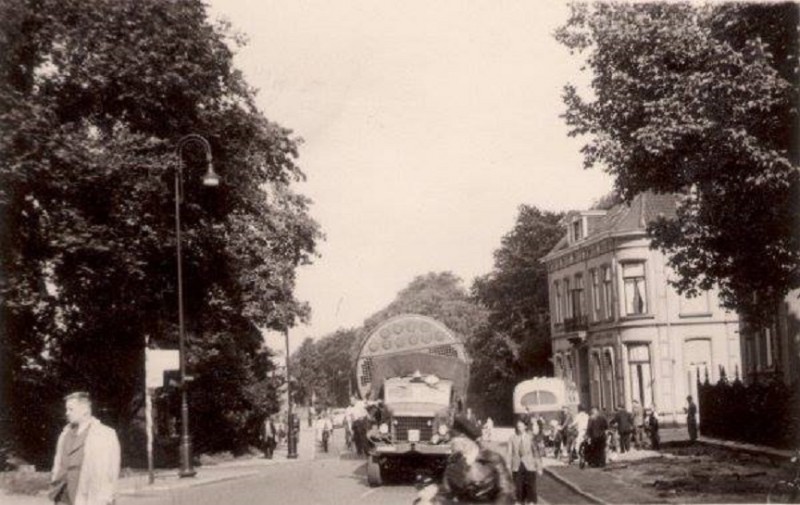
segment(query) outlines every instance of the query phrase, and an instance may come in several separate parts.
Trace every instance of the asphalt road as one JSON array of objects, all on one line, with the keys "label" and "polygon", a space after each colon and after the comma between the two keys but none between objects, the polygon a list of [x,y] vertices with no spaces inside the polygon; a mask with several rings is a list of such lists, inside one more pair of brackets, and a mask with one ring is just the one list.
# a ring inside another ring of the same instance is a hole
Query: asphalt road
[{"label": "asphalt road", "polygon": [[[329,453],[324,453],[318,448],[313,460],[298,461],[265,467],[257,467],[258,473],[250,477],[164,492],[153,496],[124,496],[117,500],[117,505],[252,505],[315,504],[326,505],[349,504],[368,504],[407,505],[412,503],[417,492],[412,482],[399,482],[375,488],[369,487],[366,481],[365,459],[355,459],[345,452],[337,449],[344,444],[338,429]],[[540,503],[587,503],[582,498],[546,475],[539,480]]]}]

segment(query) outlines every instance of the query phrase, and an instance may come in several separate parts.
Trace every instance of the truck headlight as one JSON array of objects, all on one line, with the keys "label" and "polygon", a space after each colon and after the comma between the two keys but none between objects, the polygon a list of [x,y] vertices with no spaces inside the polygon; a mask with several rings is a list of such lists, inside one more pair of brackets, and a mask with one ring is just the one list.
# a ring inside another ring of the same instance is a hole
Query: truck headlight
[{"label": "truck headlight", "polygon": [[445,436],[448,432],[448,428],[446,424],[440,424],[438,427],[438,434],[441,436]]},{"label": "truck headlight", "polygon": [[379,427],[379,430],[381,434],[388,434],[389,430],[389,428],[387,424],[386,423],[382,423]]}]

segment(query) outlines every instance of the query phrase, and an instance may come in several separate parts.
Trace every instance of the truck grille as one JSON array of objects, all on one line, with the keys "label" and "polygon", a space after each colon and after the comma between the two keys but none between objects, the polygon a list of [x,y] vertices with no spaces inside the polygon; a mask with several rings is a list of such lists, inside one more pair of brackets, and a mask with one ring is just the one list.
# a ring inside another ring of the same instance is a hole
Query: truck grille
[{"label": "truck grille", "polygon": [[[426,442],[430,440],[433,434],[433,418],[425,417],[395,417],[394,421],[398,422],[395,426],[395,440],[400,441],[408,441],[408,431],[413,429],[420,430],[420,441]],[[430,422],[430,427],[428,424]]]}]

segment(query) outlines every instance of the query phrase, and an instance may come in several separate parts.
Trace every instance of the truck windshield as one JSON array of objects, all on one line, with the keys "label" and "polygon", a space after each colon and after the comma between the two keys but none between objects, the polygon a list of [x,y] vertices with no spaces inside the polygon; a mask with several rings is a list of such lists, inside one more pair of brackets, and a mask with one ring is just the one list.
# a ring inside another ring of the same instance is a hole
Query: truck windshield
[{"label": "truck windshield", "polygon": [[390,380],[385,383],[385,402],[390,403],[409,402],[432,403],[440,405],[448,405],[450,400],[450,394],[452,387],[452,382],[447,380],[440,380],[437,384],[430,385],[423,382],[412,382],[406,379],[399,380]]}]

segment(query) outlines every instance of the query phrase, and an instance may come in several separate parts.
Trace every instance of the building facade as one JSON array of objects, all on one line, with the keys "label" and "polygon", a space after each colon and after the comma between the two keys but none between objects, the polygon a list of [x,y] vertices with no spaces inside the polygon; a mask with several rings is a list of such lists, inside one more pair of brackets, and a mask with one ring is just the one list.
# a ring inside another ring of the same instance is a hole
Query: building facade
[{"label": "building facade", "polygon": [[578,387],[583,405],[609,410],[622,406],[630,409],[634,399],[645,407],[653,406],[665,422],[685,422],[683,411],[687,394],[696,396],[697,378],[707,376],[713,382],[720,378],[720,366],[730,372],[740,367],[741,357],[738,315],[720,308],[716,291],[701,292],[695,297],[681,296],[668,283],[671,274],[664,254],[651,248],[646,232],[647,224],[660,216],[674,217],[677,201],[676,196],[642,193],[628,205],[620,204],[606,211],[596,210],[570,213],[564,218],[565,236],[543,260],[548,269],[554,374],[573,380]]}]

